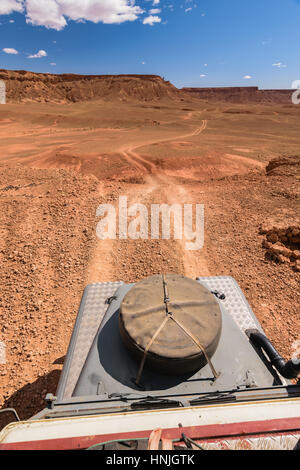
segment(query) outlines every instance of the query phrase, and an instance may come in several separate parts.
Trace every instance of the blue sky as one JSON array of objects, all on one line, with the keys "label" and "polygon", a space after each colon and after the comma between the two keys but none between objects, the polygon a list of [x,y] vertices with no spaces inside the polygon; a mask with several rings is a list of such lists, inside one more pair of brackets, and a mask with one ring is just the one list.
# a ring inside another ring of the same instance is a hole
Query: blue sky
[{"label": "blue sky", "polygon": [[0,0],[0,68],[29,70],[38,72],[96,74],[158,74],[169,80],[177,86],[246,86],[257,85],[262,88],[290,88],[293,80],[300,80],[300,0],[172,0],[105,0]]}]

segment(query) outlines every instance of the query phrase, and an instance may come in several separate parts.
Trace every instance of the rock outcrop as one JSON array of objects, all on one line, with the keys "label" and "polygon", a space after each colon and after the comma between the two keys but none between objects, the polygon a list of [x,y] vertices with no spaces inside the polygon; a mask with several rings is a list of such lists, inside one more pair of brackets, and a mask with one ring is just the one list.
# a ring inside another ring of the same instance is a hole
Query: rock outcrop
[{"label": "rock outcrop", "polygon": [[148,101],[160,100],[165,98],[172,99],[180,99],[184,94],[173,85],[159,76],[155,75],[87,75],[65,74],[58,75],[52,74],[35,73],[27,71],[18,71],[0,70],[0,80],[4,80],[6,84],[7,94],[7,102],[51,102],[62,103],[86,101],[99,99],[110,100],[116,99],[123,101],[129,100]]}]

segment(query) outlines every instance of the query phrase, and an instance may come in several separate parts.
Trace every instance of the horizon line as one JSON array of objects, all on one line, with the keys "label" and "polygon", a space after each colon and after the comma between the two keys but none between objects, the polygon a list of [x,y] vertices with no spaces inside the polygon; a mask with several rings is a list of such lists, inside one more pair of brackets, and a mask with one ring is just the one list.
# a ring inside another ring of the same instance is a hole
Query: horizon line
[{"label": "horizon line", "polygon": [[224,86],[220,85],[216,86],[185,86],[178,88],[173,84],[171,80],[166,80],[163,76],[156,74],[138,74],[134,73],[120,74],[84,74],[69,72],[54,73],[52,72],[35,72],[30,70],[22,69],[0,69],[0,73],[3,72],[23,72],[35,74],[40,75],[63,76],[83,77],[90,78],[120,77],[137,77],[159,78],[166,82],[171,83],[176,89],[181,90],[204,89],[202,90],[215,89],[234,89],[232,88],[241,89],[250,89],[248,88],[256,89],[259,91],[293,91],[293,88],[261,88],[257,85],[238,85]]}]

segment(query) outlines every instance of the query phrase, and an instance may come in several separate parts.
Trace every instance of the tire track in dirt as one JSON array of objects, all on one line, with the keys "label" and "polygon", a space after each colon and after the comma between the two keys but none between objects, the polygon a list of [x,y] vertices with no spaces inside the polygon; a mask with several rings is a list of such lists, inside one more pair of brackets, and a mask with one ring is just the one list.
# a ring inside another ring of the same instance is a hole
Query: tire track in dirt
[{"label": "tire track in dirt", "polygon": [[[200,275],[210,275],[209,264],[209,254],[212,250],[209,237],[206,232],[203,249],[192,251],[187,250],[185,246],[186,240],[154,240],[150,239],[144,240],[120,240],[117,233],[117,240],[97,240],[94,256],[90,264],[88,276],[88,282],[99,282],[123,279],[130,281],[164,270],[183,273],[189,277],[194,278]],[[195,219],[195,204],[200,204],[204,202],[194,199],[199,196],[199,192],[193,193],[190,189],[193,182],[189,181],[183,182],[178,176],[168,175],[151,160],[141,155],[139,149],[147,145],[176,141],[189,137],[198,136],[208,128],[208,120],[202,120],[202,124],[192,131],[175,137],[171,136],[160,139],[153,139],[125,147],[120,147],[119,152],[126,161],[142,176],[144,183],[131,185],[125,190],[128,202],[128,206],[137,202],[147,207],[149,215],[151,204],[166,204],[170,206],[174,204],[193,204],[193,216]],[[225,155],[229,159],[238,160],[244,168],[246,162],[250,166],[264,167],[264,165],[249,158],[231,155]],[[116,204],[116,213],[118,222],[118,204]]]},{"label": "tire track in dirt", "polygon": [[[150,172],[152,175],[151,182],[153,189],[152,196],[154,196],[153,192],[156,190],[156,199],[158,199],[159,203],[166,203],[170,205],[177,204],[191,203],[193,199],[184,185],[178,182],[178,178],[166,175],[162,170],[158,170],[155,164],[140,156],[136,151],[140,147],[136,147],[135,152],[131,149],[129,153],[135,157],[139,164],[144,164],[146,168],[150,166]],[[180,258],[183,264],[184,274],[189,277],[194,278],[200,275],[209,275],[210,273],[208,268],[206,251],[204,246],[201,250],[191,251],[185,249],[186,240],[182,239],[175,241],[176,245],[174,246],[176,255]],[[202,125],[192,132],[184,135],[178,136],[178,140],[182,138],[200,135],[207,127],[207,120],[203,120]],[[177,139],[172,138],[170,139],[165,139],[155,143],[177,140]]]},{"label": "tire track in dirt", "polygon": [[[161,143],[170,142],[182,139],[199,135],[207,128],[207,120],[203,120],[202,125],[192,132],[186,134],[180,135],[174,139],[174,136],[162,139],[157,140],[157,139],[145,142],[141,145],[128,147],[126,149],[122,149],[120,152],[128,162],[132,164],[132,163],[147,174],[155,174],[157,178],[161,180],[157,166],[152,162],[146,159],[139,154],[136,150],[147,145],[159,144]],[[163,176],[166,178],[166,175]]]},{"label": "tire track in dirt", "polygon": [[[132,281],[144,276],[165,271],[182,273],[191,277],[202,274],[209,274],[204,248],[198,252],[185,250],[185,240],[148,240],[98,240],[93,260],[90,269],[88,280],[90,282],[107,281],[121,279]],[[142,204],[149,208],[154,203],[171,205],[175,203],[180,204],[191,203],[192,199],[183,184],[178,182],[178,178],[168,176],[151,161],[141,156],[138,149],[146,145],[177,140],[184,138],[200,135],[207,127],[207,120],[203,120],[202,125],[191,132],[175,137],[174,136],[162,139],[153,139],[149,142],[120,149],[120,154],[144,176],[145,182],[142,187],[137,189],[136,185],[130,189],[127,195],[128,199],[128,205],[137,202]],[[99,265],[103,266],[97,276],[95,271],[99,271]]]}]

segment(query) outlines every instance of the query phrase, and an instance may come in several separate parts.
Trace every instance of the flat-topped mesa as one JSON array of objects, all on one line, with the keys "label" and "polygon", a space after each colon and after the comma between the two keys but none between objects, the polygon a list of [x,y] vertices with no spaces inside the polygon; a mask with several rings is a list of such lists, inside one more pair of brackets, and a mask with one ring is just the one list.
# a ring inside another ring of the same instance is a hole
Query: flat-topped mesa
[{"label": "flat-topped mesa", "polygon": [[6,70],[0,69],[0,80],[4,80],[6,87],[6,103],[31,102],[43,102],[66,103],[90,101],[95,100],[116,101],[134,101],[143,102],[163,100],[190,101],[201,99],[207,101],[239,103],[286,104],[292,104],[292,96],[293,90],[260,90],[257,86],[243,87],[196,88],[186,88],[178,89],[172,83],[157,75],[124,74],[120,75],[92,75],[37,73],[23,70]]},{"label": "flat-topped mesa", "polygon": [[26,71],[18,71],[0,70],[0,79],[5,81],[7,89],[7,102],[24,102],[28,101],[45,102],[56,102],[61,103],[85,101],[101,99],[110,101],[114,99],[124,101],[130,100],[147,101],[165,99],[180,99],[182,92],[169,82],[157,75],[94,75],[60,74],[37,73]]},{"label": "flat-topped mesa", "polygon": [[255,86],[251,87],[219,87],[213,88],[209,87],[205,88],[187,87],[182,88],[182,90],[189,92],[199,93],[216,92],[228,93],[237,92],[255,92],[259,91],[259,88]]},{"label": "flat-topped mesa", "polygon": [[236,103],[245,103],[249,102],[258,103],[292,104],[292,96],[293,90],[289,89],[269,90],[262,90],[255,86],[245,87],[227,87],[205,88],[199,88],[195,87],[191,88],[181,88],[182,91],[194,98],[212,101],[222,101]]}]

